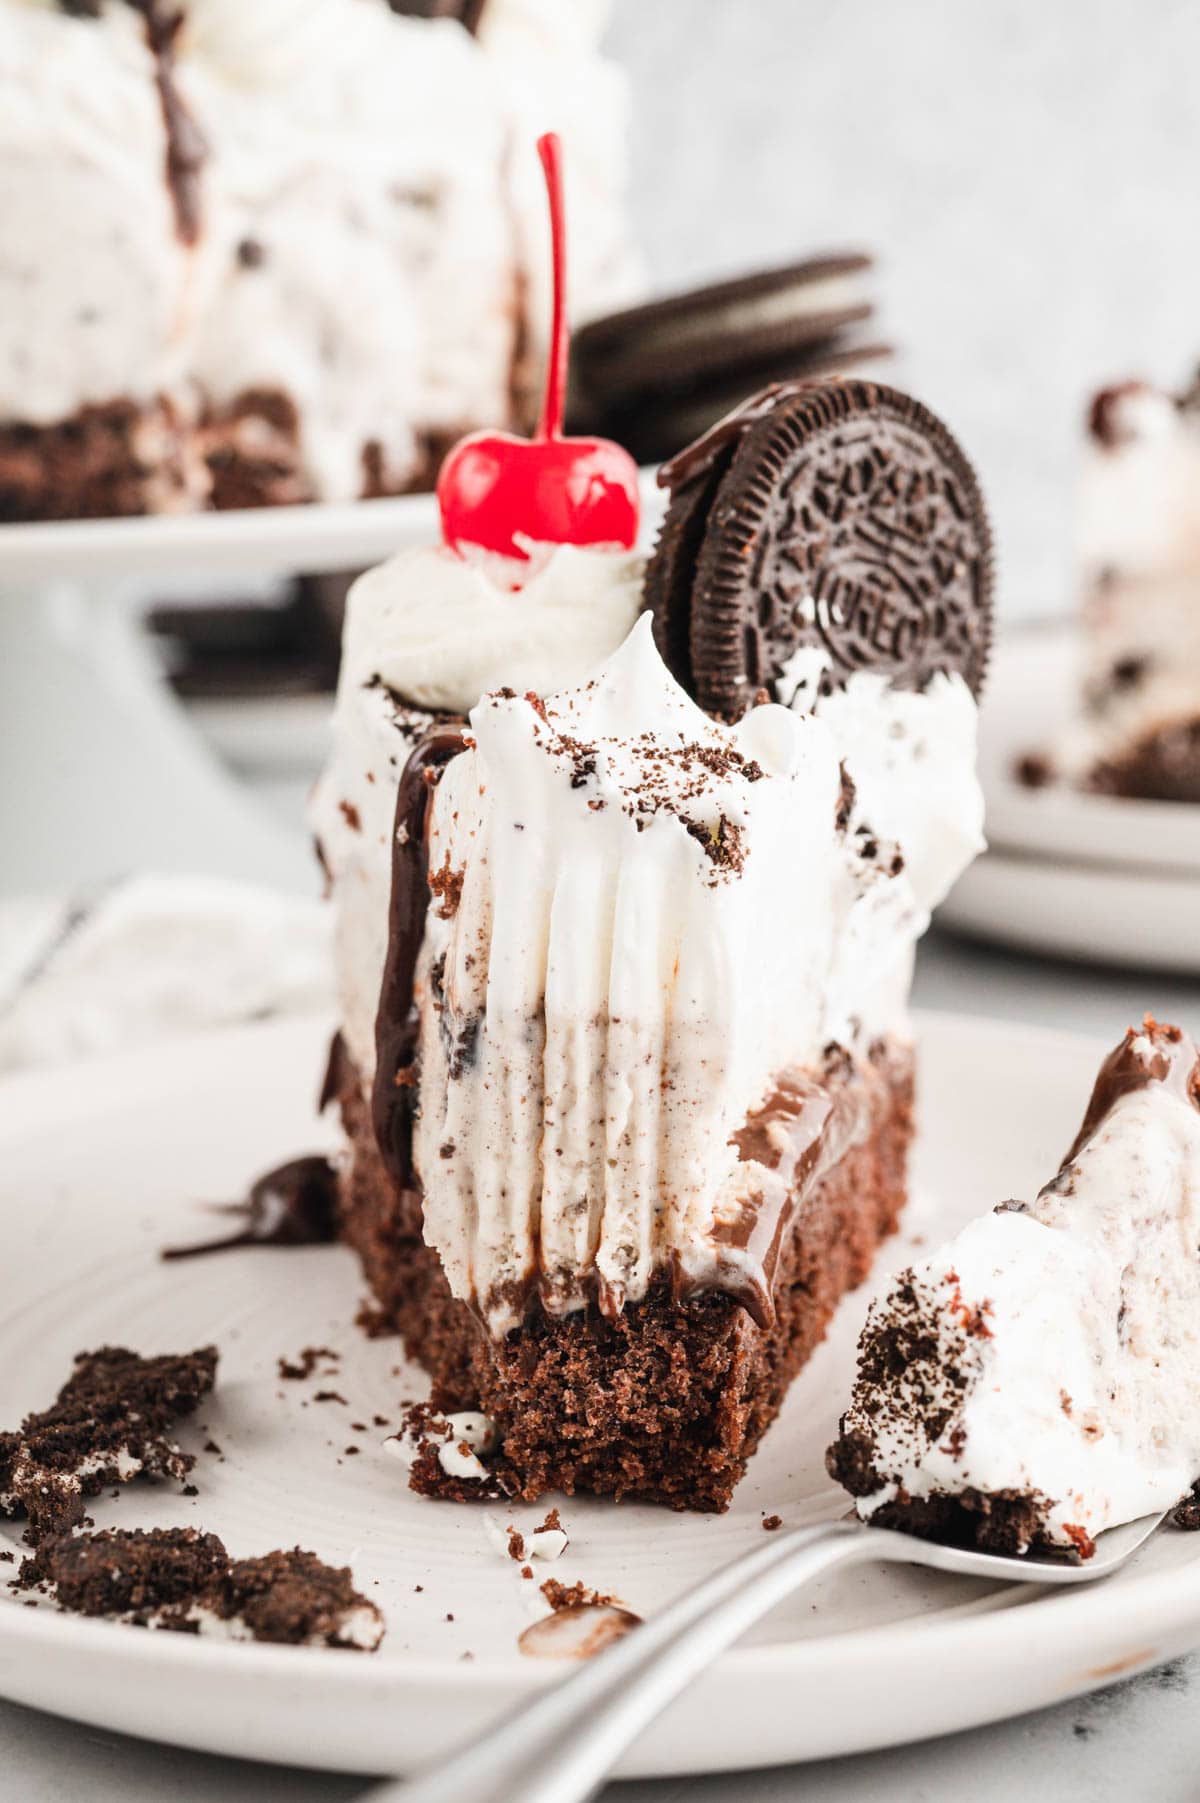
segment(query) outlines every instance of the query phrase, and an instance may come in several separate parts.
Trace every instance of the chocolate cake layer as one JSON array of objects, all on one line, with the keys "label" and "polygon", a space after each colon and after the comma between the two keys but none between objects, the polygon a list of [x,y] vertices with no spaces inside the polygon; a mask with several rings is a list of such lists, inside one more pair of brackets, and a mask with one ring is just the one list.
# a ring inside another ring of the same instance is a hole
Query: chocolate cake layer
[{"label": "chocolate cake layer", "polygon": [[[231,407],[198,423],[184,420],[165,402],[144,408],[125,401],[90,407],[52,425],[0,424],[0,523],[144,515],[150,513],[239,509],[304,503],[317,498],[305,466],[298,411],[282,390],[248,391]],[[361,496],[368,499],[433,489],[443,441],[423,437],[416,466],[398,478],[374,440],[363,446]]]},{"label": "chocolate cake layer", "polygon": [[529,1502],[552,1489],[639,1496],[681,1508],[722,1511],[792,1381],[823,1337],[838,1300],[866,1277],[880,1241],[894,1230],[906,1196],[906,1161],[912,1134],[913,1067],[908,1047],[879,1047],[868,1073],[848,1063],[842,1080],[870,1093],[862,1134],[836,1163],[805,1190],[781,1233],[772,1286],[773,1321],[759,1326],[737,1299],[717,1291],[676,1302],[665,1274],[643,1300],[607,1317],[594,1306],[554,1318],[535,1305],[520,1329],[493,1341],[468,1306],[452,1297],[437,1254],[423,1243],[420,1196],[393,1183],[380,1155],[356,1072],[346,1067],[339,1099],[352,1154],[341,1183],[341,1230],[358,1255],[383,1314],[433,1379],[432,1400],[438,1410],[480,1409],[497,1424],[499,1445],[489,1469],[506,1492]]},{"label": "chocolate cake layer", "polygon": [[55,520],[179,511],[194,507],[207,484],[186,431],[172,408],[165,403],[142,408],[126,400],[83,408],[71,418],[44,427],[20,423],[0,424],[0,522]]}]

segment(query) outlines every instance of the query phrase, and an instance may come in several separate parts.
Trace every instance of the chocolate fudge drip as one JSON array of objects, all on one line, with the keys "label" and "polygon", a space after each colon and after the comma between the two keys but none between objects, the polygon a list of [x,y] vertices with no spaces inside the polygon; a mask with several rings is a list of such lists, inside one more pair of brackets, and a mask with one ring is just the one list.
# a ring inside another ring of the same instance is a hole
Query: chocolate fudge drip
[{"label": "chocolate fudge drip", "polygon": [[774,1284],[787,1228],[808,1192],[869,1130],[872,1098],[879,1085],[878,1057],[857,1063],[843,1047],[830,1046],[820,1078],[801,1072],[783,1074],[766,1102],[730,1138],[742,1162],[753,1162],[779,1175],[777,1186],[743,1202],[737,1215],[713,1229],[714,1269],[701,1280],[688,1280],[676,1260],[672,1266],[672,1292],[676,1302],[713,1287],[734,1298],[761,1329],[775,1323]]},{"label": "chocolate fudge drip", "polygon": [[458,20],[471,35],[477,34],[487,0],[388,0],[391,10],[400,15],[419,18],[446,18]]},{"label": "chocolate fudge drip", "polygon": [[429,901],[427,825],[430,794],[446,764],[465,747],[463,729],[434,728],[415,746],[401,775],[395,812],[388,945],[375,1028],[376,1062],[372,1096],[372,1123],[384,1165],[399,1190],[413,1185],[412,1130],[415,1099],[415,1065],[419,1026],[415,1007],[414,980]]},{"label": "chocolate fudge drip", "polygon": [[192,247],[199,239],[202,220],[201,172],[208,155],[208,144],[177,84],[174,61],[175,46],[185,18],[184,10],[161,0],[133,0],[144,16],[147,39],[155,61],[155,73],[166,137],[166,176],[175,216],[177,235],[182,243]]},{"label": "chocolate fudge drip", "polygon": [[[1109,1055],[1100,1069],[1082,1126],[1063,1164],[1069,1166],[1101,1127],[1109,1114],[1125,1097],[1161,1081],[1180,1100],[1200,1109],[1200,1053],[1192,1039],[1178,1027],[1159,1024],[1148,1015],[1140,1032],[1130,1028],[1121,1044]],[[1141,1038],[1149,1039],[1152,1048],[1148,1057],[1137,1049],[1136,1042]]]},{"label": "chocolate fudge drip", "polygon": [[162,1250],[161,1257],[173,1260],[246,1246],[292,1246],[328,1243],[336,1238],[337,1181],[334,1167],[324,1155],[308,1155],[290,1161],[261,1176],[251,1187],[247,1201],[233,1205],[226,1211],[243,1216],[245,1225],[236,1233],[212,1241]]},{"label": "chocolate fudge drip", "polygon": [[657,484],[673,493],[713,469],[718,460],[734,449],[755,423],[769,414],[785,399],[813,385],[810,378],[770,384],[749,400],[731,411],[659,468]]},{"label": "chocolate fudge drip", "polygon": [[[126,0],[143,18],[147,42],[155,63],[155,75],[166,136],[166,176],[180,242],[191,247],[198,241],[202,222],[201,171],[208,155],[208,144],[175,80],[174,49],[185,19],[185,6],[172,4],[170,0]],[[103,0],[59,0],[60,9],[70,16],[93,19],[101,17]]]}]

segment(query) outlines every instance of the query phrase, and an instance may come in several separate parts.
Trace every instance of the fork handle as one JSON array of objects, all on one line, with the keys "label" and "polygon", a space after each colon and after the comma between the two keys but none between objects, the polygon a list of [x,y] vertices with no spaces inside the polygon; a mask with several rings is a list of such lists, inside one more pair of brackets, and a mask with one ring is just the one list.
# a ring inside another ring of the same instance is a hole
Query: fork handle
[{"label": "fork handle", "polygon": [[881,1556],[881,1536],[857,1523],[840,1521],[783,1533],[701,1582],[661,1613],[590,1661],[584,1668],[499,1723],[443,1765],[411,1781],[390,1783],[368,1793],[373,1803],[545,1803],[587,1803],[632,1741],[708,1664],[774,1606],[810,1579],[837,1565]]}]

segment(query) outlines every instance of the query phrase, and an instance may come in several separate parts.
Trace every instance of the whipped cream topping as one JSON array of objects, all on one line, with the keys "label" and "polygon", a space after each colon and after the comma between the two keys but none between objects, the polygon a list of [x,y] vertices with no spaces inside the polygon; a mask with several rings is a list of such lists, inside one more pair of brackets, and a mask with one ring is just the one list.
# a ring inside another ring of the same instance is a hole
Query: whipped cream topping
[{"label": "whipped cream topping", "polygon": [[1056,762],[1067,776],[1080,778],[1150,736],[1200,717],[1200,409],[1148,384],[1130,383],[1098,395],[1080,477],[1078,555],[1083,588],[1085,636],[1084,715],[1070,723],[1057,748]]},{"label": "whipped cream topping", "polygon": [[879,1487],[857,1502],[865,1519],[892,1501],[977,1493],[1028,1498],[1037,1508],[1037,1539],[1082,1551],[1103,1529],[1173,1504],[1200,1473],[1200,1118],[1194,1087],[1196,1047],[1149,1022],[1146,1031],[1131,1035],[1105,1067],[1082,1137],[1060,1174],[1029,1206],[1011,1203],[973,1222],[930,1260],[900,1275],[888,1295],[872,1306],[863,1338],[860,1377],[842,1432],[862,1437]]},{"label": "whipped cream topping", "polygon": [[[691,1286],[755,1279],[756,1250],[735,1229],[766,1198],[780,1205],[792,1179],[781,1127],[766,1162],[758,1138],[740,1149],[732,1138],[783,1089],[798,1115],[835,1023],[851,1047],[900,1031],[911,946],[951,865],[939,837],[914,834],[913,862],[852,804],[847,820],[838,735],[820,714],[771,704],[753,710],[732,730],[704,716],[664,669],[645,617],[591,681],[545,702],[511,693],[487,697],[469,719],[475,747],[448,764],[433,800],[428,841],[433,903],[418,970],[421,1088],[413,1151],[425,1198],[426,1237],[437,1247],[455,1293],[478,1301],[497,1334],[516,1324],[534,1273],[546,1307],[566,1312],[596,1293],[612,1309],[640,1296],[667,1263]],[[880,808],[905,759],[877,748],[864,758],[864,795]],[[897,741],[892,715],[863,696],[861,712]],[[953,693],[928,699],[929,716],[960,703]]]},{"label": "whipped cream topping", "polygon": [[417,708],[466,714],[489,688],[506,686],[543,693],[578,683],[624,639],[642,607],[643,558],[635,553],[559,545],[534,547],[528,564],[466,549],[463,555],[441,546],[404,551],[363,576],[354,587],[345,650],[353,682],[379,677]]},{"label": "whipped cream topping", "polygon": [[348,596],[331,758],[315,792],[310,815],[327,865],[336,904],[335,950],[343,1032],[359,1070],[369,1079],[374,1067],[374,1023],[386,950],[393,822],[399,777],[412,744],[437,709],[465,715],[488,689],[505,686],[544,693],[578,681],[623,641],[641,606],[642,559],[630,553],[562,546],[536,549],[530,566],[495,558],[466,559],[442,547],[403,552],[357,580]]}]

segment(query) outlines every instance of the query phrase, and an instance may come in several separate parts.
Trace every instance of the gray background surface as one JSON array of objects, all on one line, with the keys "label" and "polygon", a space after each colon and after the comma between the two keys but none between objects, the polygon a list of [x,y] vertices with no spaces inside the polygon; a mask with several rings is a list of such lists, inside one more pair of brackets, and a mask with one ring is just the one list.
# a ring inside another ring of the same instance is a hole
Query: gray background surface
[{"label": "gray background surface", "polygon": [[1200,144],[1194,73],[1200,65],[1200,6],[1171,0],[617,0],[610,43],[633,77],[635,136],[634,212],[655,284],[663,289],[832,247],[864,247],[881,258],[877,287],[889,339],[904,351],[894,377],[943,414],[978,462],[998,527],[1003,607],[1015,615],[1065,606],[1070,589],[1070,498],[1081,411],[1094,385],[1137,372],[1179,386],[1200,356],[1200,211],[1194,199]]}]

